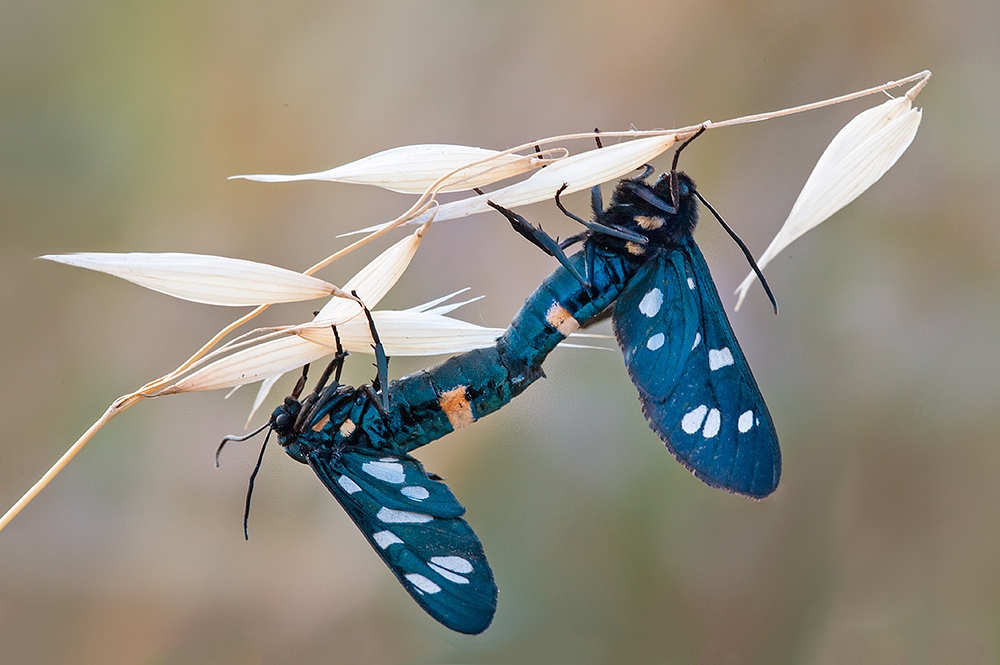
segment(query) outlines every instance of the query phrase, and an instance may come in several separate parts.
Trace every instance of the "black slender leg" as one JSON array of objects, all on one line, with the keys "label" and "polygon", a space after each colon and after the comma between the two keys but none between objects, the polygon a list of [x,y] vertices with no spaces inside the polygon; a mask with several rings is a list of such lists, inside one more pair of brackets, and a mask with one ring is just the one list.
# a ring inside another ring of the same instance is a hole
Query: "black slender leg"
[{"label": "black slender leg", "polygon": [[599,219],[604,212],[602,192],[600,185],[596,185],[591,188],[591,205],[592,213],[595,219]]},{"label": "black slender leg", "polygon": [[305,386],[308,376],[309,364],[305,364],[302,369],[302,371],[300,376],[292,391],[291,395],[294,399],[298,399],[298,398]]},{"label": "black slender leg", "polygon": [[585,231],[559,241],[559,247],[564,250],[576,243],[583,242],[590,236],[589,232]]},{"label": "black slender leg", "polygon": [[335,337],[336,345],[336,352],[333,358],[324,371],[312,392],[317,393],[321,392],[324,388],[331,375],[336,371],[336,375],[333,382],[338,385],[339,383],[344,361],[349,354],[343,349],[340,337],[336,325],[331,325]]},{"label": "black slender leg", "polygon": [[643,172],[632,180],[639,181],[644,181],[655,171],[655,167],[648,163],[643,165]]},{"label": "black slender leg", "polygon": [[389,414],[382,403],[382,393],[378,392],[371,385],[364,384],[357,389],[366,399],[368,404],[372,405],[384,418]]},{"label": "black slender leg", "polygon": [[630,180],[623,180],[620,185],[641,199],[654,206],[667,214],[677,214],[677,208],[653,193],[652,189],[648,184]]},{"label": "black slender leg", "polygon": [[602,234],[643,245],[647,242],[647,238],[639,234],[609,226],[600,223],[596,221],[586,220],[569,211],[561,202],[560,196],[567,186],[565,183],[555,194],[555,201],[558,208],[567,216],[583,225],[592,232]]},{"label": "black slender leg", "polygon": [[590,244],[586,245],[585,264],[585,268],[588,281],[593,279],[595,272],[594,266],[596,258],[597,247],[591,242]]},{"label": "black slender leg", "polygon": [[534,226],[523,217],[518,214],[491,201],[487,201],[488,204],[507,218],[514,230],[548,255],[557,259],[563,267],[567,269],[585,288],[590,289],[590,285],[571,263],[563,250],[560,246],[559,242],[546,233],[540,228]]},{"label": "black slender leg", "polygon": [[[373,349],[375,353],[377,374],[373,384],[377,397],[375,405],[383,416],[387,415],[389,406],[388,389],[388,359],[374,323],[370,310],[362,303],[363,309],[368,321],[371,334],[374,342]],[[358,297],[356,292],[352,292],[353,296]]]}]

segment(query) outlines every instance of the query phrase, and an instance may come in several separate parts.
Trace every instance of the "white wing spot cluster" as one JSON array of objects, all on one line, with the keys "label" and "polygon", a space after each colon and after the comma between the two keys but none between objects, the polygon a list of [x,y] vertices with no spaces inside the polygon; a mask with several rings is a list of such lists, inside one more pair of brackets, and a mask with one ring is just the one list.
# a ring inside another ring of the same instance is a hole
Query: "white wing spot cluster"
[{"label": "white wing spot cluster", "polygon": [[373,538],[380,548],[385,549],[394,544],[403,544],[402,540],[392,532],[388,530],[384,530],[373,534]]},{"label": "white wing spot cluster", "polygon": [[403,495],[412,500],[420,502],[428,498],[430,494],[426,488],[419,486],[405,486],[400,491]]},{"label": "white wing spot cluster", "polygon": [[454,556],[446,556],[442,557],[432,557],[428,563],[428,566],[444,578],[458,584],[469,584],[469,579],[457,573],[471,573],[473,569],[472,563],[462,557]]},{"label": "white wing spot cluster", "polygon": [[744,433],[750,430],[754,423],[754,415],[752,410],[747,410],[739,416],[737,425],[739,433]]},{"label": "white wing spot cluster", "polygon": [[656,315],[659,311],[663,302],[663,292],[658,288],[653,288],[643,297],[639,304],[639,309],[641,313],[650,318]]},{"label": "white wing spot cluster", "polygon": [[430,561],[437,565],[448,569],[454,572],[467,574],[473,572],[473,564],[466,559],[456,556],[446,556],[444,557],[432,557]]},{"label": "white wing spot cluster", "polygon": [[710,409],[705,405],[700,405],[683,415],[681,422],[681,428],[687,434],[692,435],[701,430],[702,434],[705,438],[711,438],[717,435],[719,431],[721,423],[721,414],[719,410],[715,408]]},{"label": "white wing spot cluster", "polygon": [[341,475],[337,480],[338,484],[349,494],[353,494],[362,490],[362,488],[354,481],[346,475]]},{"label": "white wing spot cluster", "polygon": [[695,282],[693,278],[689,277],[688,276],[687,281],[687,282],[689,289],[694,290],[695,288]]},{"label": "white wing spot cluster", "polygon": [[700,405],[684,415],[681,421],[681,425],[684,432],[688,434],[695,434],[701,427],[708,409],[706,405]]},{"label": "white wing spot cluster", "polygon": [[434,594],[441,591],[441,587],[423,575],[413,573],[405,575],[405,577],[414,587],[417,592],[421,594]]},{"label": "white wing spot cluster", "polygon": [[391,509],[386,507],[382,507],[377,514],[377,517],[381,522],[389,524],[394,523],[400,524],[404,523],[415,524],[426,523],[432,521],[433,517],[429,515]]},{"label": "white wing spot cluster", "polygon": [[369,475],[382,481],[394,484],[402,484],[405,480],[405,475],[403,466],[394,458],[384,458],[376,462],[367,462],[362,465],[362,470]]},{"label": "white wing spot cluster", "polygon": [[649,338],[646,345],[649,350],[654,351],[658,350],[659,348],[663,346],[665,339],[665,335],[662,333],[657,333]]},{"label": "white wing spot cluster", "polygon": [[710,371],[714,371],[727,366],[734,364],[734,358],[728,346],[721,349],[710,349],[708,355]]}]

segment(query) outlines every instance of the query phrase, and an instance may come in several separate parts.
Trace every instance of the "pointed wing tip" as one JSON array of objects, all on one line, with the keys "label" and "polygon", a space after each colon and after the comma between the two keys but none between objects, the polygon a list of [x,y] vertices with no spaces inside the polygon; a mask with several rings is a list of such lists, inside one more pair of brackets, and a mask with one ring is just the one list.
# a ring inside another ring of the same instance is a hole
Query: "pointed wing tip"
[{"label": "pointed wing tip", "polygon": [[762,487],[755,487],[752,479],[749,484],[723,481],[706,473],[702,470],[696,468],[685,459],[682,459],[668,442],[667,447],[677,460],[689,471],[700,480],[711,487],[724,490],[732,494],[739,495],[758,502],[765,499],[776,491],[780,477],[780,464],[776,465],[772,481]]},{"label": "pointed wing tip", "polygon": [[493,616],[491,615],[489,619],[486,623],[467,628],[451,628],[457,632],[468,635],[478,635],[484,632],[492,623]]},{"label": "pointed wing tip", "polygon": [[763,485],[759,482],[755,483],[755,479],[752,474],[749,482],[728,478],[722,479],[696,466],[686,457],[680,454],[673,444],[668,433],[661,430],[658,422],[647,410],[647,403],[640,397],[643,414],[649,426],[678,462],[693,475],[708,486],[719,489],[757,501],[763,500],[775,492],[779,483],[781,472],[780,449],[775,445],[773,452],[772,473],[769,482]]},{"label": "pointed wing tip", "polygon": [[491,625],[495,615],[496,605],[496,594],[494,594],[492,607],[488,611],[475,616],[464,617],[459,621],[450,621],[443,618],[433,617],[450,630],[467,635],[478,635],[482,633]]}]

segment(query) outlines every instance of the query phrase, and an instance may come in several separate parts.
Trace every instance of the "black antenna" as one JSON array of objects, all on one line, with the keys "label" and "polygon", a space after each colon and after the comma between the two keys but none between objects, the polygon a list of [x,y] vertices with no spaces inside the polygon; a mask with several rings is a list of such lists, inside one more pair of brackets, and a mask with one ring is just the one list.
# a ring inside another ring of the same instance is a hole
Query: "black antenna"
[{"label": "black antenna", "polygon": [[243,523],[245,539],[248,539],[248,524],[252,493],[256,477],[262,464],[263,456],[273,428],[270,420],[263,425],[249,434],[241,436],[237,436],[231,435],[224,437],[217,449],[215,456],[216,467],[219,468],[219,456],[226,444],[231,441],[238,442],[246,441],[255,436],[265,429],[270,428],[261,447],[256,464],[249,479],[246,497]]},{"label": "black antenna", "polygon": [[215,465],[218,469],[220,465],[219,460],[221,452],[228,442],[244,442],[254,437],[266,428],[271,425],[270,420],[263,425],[252,432],[243,436],[229,435],[225,436],[219,445],[215,454]]},{"label": "black antenna", "polygon": [[[714,207],[709,203],[697,189],[692,188],[692,191],[716,218],[724,229],[738,245],[744,254],[752,269],[760,281],[772,305],[775,314],[778,314],[778,307],[774,296],[766,280],[747,246],[731,227],[727,223]],[[702,125],[698,131],[680,145],[675,152],[672,163],[670,175],[670,182],[671,198],[676,207],[679,203],[678,178],[677,167],[680,153],[693,141],[706,131],[707,125]]]},{"label": "black antenna", "polygon": [[677,173],[677,167],[680,153],[694,140],[700,136],[706,129],[706,125],[702,125],[700,129],[692,136],[681,144],[675,152],[672,163],[670,175],[670,188],[672,203],[676,209],[679,205],[679,197]]},{"label": "black antenna", "polygon": [[248,524],[252,494],[256,477],[261,466],[265,450],[270,438],[271,430],[267,434],[261,447],[257,461],[253,471],[249,479],[245,505],[244,519],[243,521],[245,540],[248,540]]},{"label": "black antenna", "polygon": [[710,211],[716,218],[727,232],[739,246],[745,255],[745,257],[760,281],[773,307],[774,313],[778,315],[778,307],[774,296],[766,280],[748,248],[736,233],[725,221],[712,205],[695,189],[692,190],[697,197]]}]

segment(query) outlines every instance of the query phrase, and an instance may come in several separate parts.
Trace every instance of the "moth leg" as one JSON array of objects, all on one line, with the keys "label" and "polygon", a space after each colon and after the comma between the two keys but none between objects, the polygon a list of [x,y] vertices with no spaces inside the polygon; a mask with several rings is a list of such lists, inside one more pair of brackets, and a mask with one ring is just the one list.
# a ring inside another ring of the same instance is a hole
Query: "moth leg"
[{"label": "moth leg", "polygon": [[643,165],[643,172],[638,176],[632,179],[636,181],[644,181],[655,171],[655,167],[648,163]]},{"label": "moth leg", "polygon": [[564,250],[576,243],[585,241],[590,236],[589,232],[585,231],[567,238],[559,242],[559,247]]},{"label": "moth leg", "polygon": [[590,285],[571,263],[557,240],[546,233],[539,227],[534,226],[520,215],[491,201],[487,201],[488,204],[507,218],[514,230],[548,255],[556,258],[565,269],[585,288],[590,289]]},{"label": "moth leg", "polygon": [[594,185],[591,189],[591,208],[595,219],[599,219],[604,214],[603,198],[600,185]]},{"label": "moth leg", "polygon": [[290,396],[297,399],[303,390],[307,380],[309,367],[308,363],[303,366],[301,374]]},{"label": "moth leg", "polygon": [[672,215],[677,213],[677,208],[653,193],[652,189],[647,183],[630,180],[623,180],[619,185],[641,199],[668,214]]},{"label": "moth leg", "polygon": [[[367,403],[373,405],[380,414],[384,417],[388,416],[388,411],[381,402],[381,394],[368,384],[364,384],[356,390],[367,399]],[[363,416],[364,411],[362,411]]]},{"label": "moth leg", "polygon": [[[560,195],[568,186],[565,182],[562,187],[555,193],[555,201],[558,208],[567,216],[583,225],[592,232],[607,235],[631,242],[635,242],[643,245],[647,243],[648,239],[643,235],[603,224],[599,222],[590,220],[586,220],[576,215],[565,208],[560,199]],[[592,191],[592,206],[593,204],[593,189]]]},{"label": "moth leg", "polygon": [[344,362],[349,353],[343,349],[342,343],[336,325],[331,326],[336,342],[336,352],[333,358],[324,371],[314,389],[312,393],[318,393],[323,390],[331,375],[335,370],[334,383],[339,384]]},{"label": "moth leg", "polygon": [[[389,406],[388,387],[388,363],[389,359],[382,344],[370,311],[359,298],[358,302],[361,304],[369,324],[369,328],[374,342],[372,347],[376,357],[376,375],[371,389],[376,397],[375,406],[383,416],[387,415]],[[357,292],[352,292],[353,296],[358,297]]]},{"label": "moth leg", "polygon": [[585,268],[587,279],[589,280],[593,279],[595,272],[595,267],[594,269],[597,248],[593,243],[586,245],[585,264]]},{"label": "moth leg", "polygon": [[[301,401],[301,407],[296,422],[296,429],[301,430],[314,418],[316,413],[340,387],[340,378],[344,359],[350,354],[342,348],[341,341],[336,326],[332,326],[337,345],[337,350],[332,359],[320,377],[312,393]],[[327,386],[327,381],[335,371],[334,382]],[[297,393],[293,392],[293,397],[297,397]]]}]

